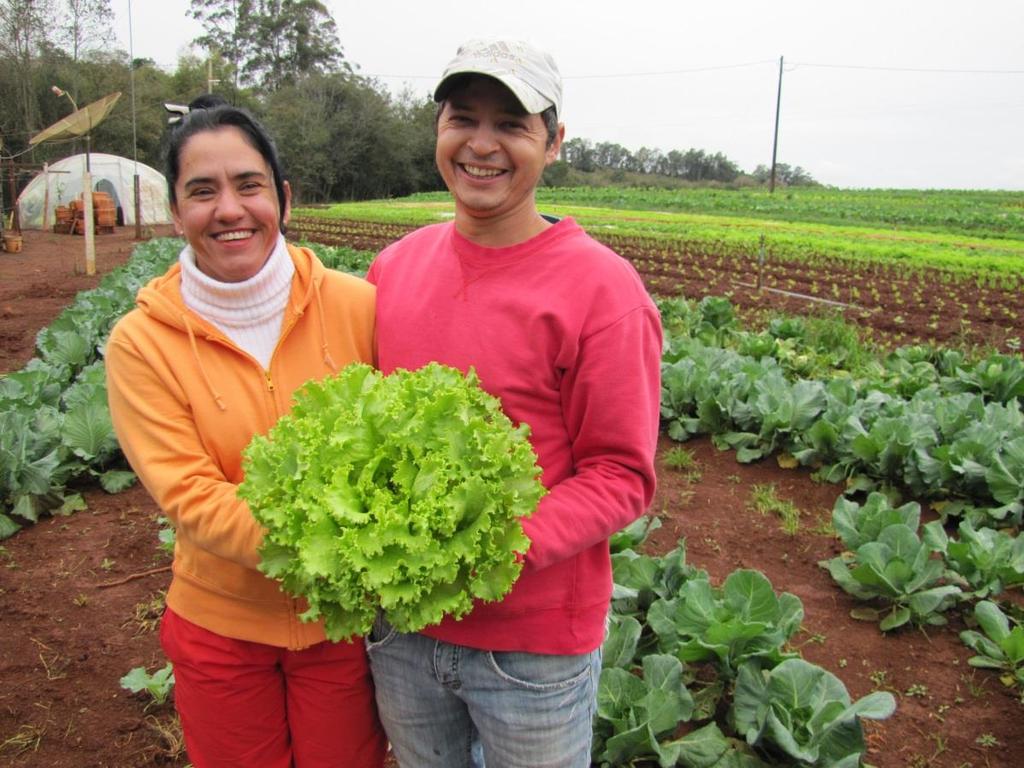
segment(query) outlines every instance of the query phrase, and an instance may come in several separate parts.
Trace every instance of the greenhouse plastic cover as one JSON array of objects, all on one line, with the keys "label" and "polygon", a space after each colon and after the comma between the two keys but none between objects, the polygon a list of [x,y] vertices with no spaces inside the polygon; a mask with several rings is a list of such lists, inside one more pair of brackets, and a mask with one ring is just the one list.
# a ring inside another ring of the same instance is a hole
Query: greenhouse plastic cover
[{"label": "greenhouse plastic cover", "polygon": [[[89,156],[93,190],[110,193],[119,211],[118,222],[127,225],[135,225],[134,194],[134,176],[137,170],[140,182],[140,200],[142,224],[146,225],[167,223],[171,221],[165,176],[150,166],[116,155],[92,152]],[[17,201],[20,227],[24,229],[44,229],[42,215],[47,185],[49,183],[49,214],[47,218],[47,228],[55,222],[54,209],[59,205],[66,205],[83,193],[82,179],[85,169],[85,154],[78,154],[50,164],[47,172],[41,172],[23,190]]]}]

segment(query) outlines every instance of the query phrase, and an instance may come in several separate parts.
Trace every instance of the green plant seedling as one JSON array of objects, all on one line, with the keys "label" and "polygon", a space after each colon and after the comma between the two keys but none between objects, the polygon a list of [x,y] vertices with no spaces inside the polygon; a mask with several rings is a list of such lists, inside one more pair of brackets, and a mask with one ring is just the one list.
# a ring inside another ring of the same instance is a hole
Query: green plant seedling
[{"label": "green plant seedling", "polygon": [[984,748],[991,748],[1001,746],[1001,744],[993,734],[989,733],[983,733],[976,738],[975,743]]},{"label": "green plant seedling", "polygon": [[978,654],[969,659],[968,663],[973,667],[995,669],[1001,672],[1000,679],[1005,685],[1024,688],[1024,627],[1016,625],[1011,628],[1010,620],[996,604],[990,601],[981,601],[975,605],[974,615],[981,631],[973,630],[966,630],[960,633],[961,641]]},{"label": "green plant seedling", "polygon": [[160,527],[158,533],[159,549],[173,556],[176,538],[176,532],[169,519],[160,515],[157,521]]},{"label": "green plant seedling", "polygon": [[664,462],[666,466],[672,469],[681,471],[694,469],[697,465],[693,452],[681,446],[675,446],[666,451],[664,458]]},{"label": "green plant seedling", "polygon": [[173,666],[169,661],[164,667],[151,674],[143,667],[134,668],[120,680],[121,687],[133,693],[145,691],[151,698],[150,704],[160,705],[165,703],[174,685]]}]

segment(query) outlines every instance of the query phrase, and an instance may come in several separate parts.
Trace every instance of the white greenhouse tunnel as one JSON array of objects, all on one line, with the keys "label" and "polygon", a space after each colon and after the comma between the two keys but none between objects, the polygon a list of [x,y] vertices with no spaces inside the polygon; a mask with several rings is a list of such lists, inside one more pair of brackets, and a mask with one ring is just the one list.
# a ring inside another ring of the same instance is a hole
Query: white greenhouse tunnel
[{"label": "white greenhouse tunnel", "polygon": [[[171,221],[166,180],[163,174],[151,167],[124,157],[109,154],[90,152],[89,161],[93,192],[106,192],[113,198],[117,211],[117,225],[128,226],[135,224],[134,177],[137,171],[139,176],[142,225],[165,224]],[[78,154],[52,163],[28,184],[19,196],[17,202],[19,224],[22,229],[48,229],[55,223],[55,207],[64,206],[82,195],[85,166],[85,154]],[[48,212],[44,221],[44,206]]]}]

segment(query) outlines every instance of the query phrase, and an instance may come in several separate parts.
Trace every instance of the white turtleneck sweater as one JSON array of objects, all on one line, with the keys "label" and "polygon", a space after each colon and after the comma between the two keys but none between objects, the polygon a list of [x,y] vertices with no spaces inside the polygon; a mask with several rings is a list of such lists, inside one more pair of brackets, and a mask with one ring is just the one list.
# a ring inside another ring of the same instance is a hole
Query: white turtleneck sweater
[{"label": "white turtleneck sweater", "polygon": [[185,305],[214,325],[239,347],[261,363],[264,369],[268,369],[271,357],[280,337],[282,321],[289,296],[294,267],[283,236],[279,235],[278,240],[269,258],[257,274],[247,280],[235,283],[220,282],[199,271],[193,249],[187,244],[178,258],[181,268],[181,291]]}]

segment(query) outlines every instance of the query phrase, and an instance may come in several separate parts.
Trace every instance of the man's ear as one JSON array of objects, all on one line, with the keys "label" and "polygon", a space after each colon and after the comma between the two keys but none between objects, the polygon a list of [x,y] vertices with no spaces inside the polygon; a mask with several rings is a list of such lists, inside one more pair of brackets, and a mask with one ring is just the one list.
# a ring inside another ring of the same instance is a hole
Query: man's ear
[{"label": "man's ear", "polygon": [[554,139],[551,144],[546,150],[546,158],[545,165],[549,166],[559,159],[560,150],[564,137],[565,131],[565,127],[563,123],[559,123]]}]

